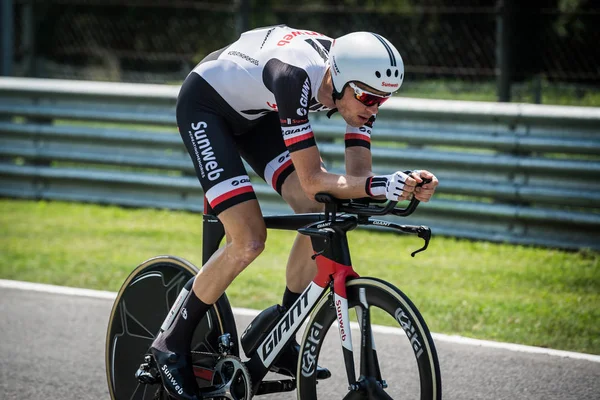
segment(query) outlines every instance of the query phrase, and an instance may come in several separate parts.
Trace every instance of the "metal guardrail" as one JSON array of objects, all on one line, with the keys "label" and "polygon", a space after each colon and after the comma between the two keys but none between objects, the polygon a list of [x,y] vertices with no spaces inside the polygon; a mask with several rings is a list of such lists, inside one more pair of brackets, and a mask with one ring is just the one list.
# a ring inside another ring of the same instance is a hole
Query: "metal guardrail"
[{"label": "metal guardrail", "polygon": [[[374,132],[372,149],[375,172],[387,173],[397,169],[428,169],[437,175],[441,183],[433,200],[421,206],[410,222],[430,225],[434,234],[574,249],[585,248],[600,249],[600,108],[591,108],[393,98],[382,108]],[[0,196],[92,202],[138,207],[154,207],[202,211],[203,194],[175,127],[174,110],[178,87],[172,86],[12,78],[0,78]],[[311,116],[323,159],[331,171],[342,171],[344,154],[342,134],[345,125],[339,117],[330,120],[321,115]],[[265,213],[292,211],[259,178],[251,177]]]}]

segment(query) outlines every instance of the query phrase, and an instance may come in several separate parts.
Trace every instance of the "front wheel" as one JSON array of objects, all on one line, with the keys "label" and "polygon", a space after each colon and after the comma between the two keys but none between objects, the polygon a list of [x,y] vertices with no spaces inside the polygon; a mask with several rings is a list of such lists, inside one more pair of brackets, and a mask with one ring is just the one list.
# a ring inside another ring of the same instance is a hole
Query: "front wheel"
[{"label": "front wheel", "polygon": [[[303,336],[302,351],[297,370],[298,399],[306,400],[332,398],[348,398],[355,399],[384,398],[422,400],[438,400],[442,399],[440,369],[436,351],[432,337],[421,315],[407,296],[391,284],[375,278],[359,278],[347,282],[348,306],[352,321],[352,353],[340,350],[340,332],[336,329],[328,330],[337,321],[337,310],[330,295],[324,296],[316,306]],[[364,342],[359,324],[364,304],[367,304],[370,316],[373,351],[361,354],[361,346]],[[317,385],[315,370],[317,363],[332,372],[332,377],[324,384]],[[350,382],[343,352],[354,359],[356,382]],[[376,376],[364,376],[361,369],[366,363],[377,364],[367,370],[376,371]],[[332,352],[321,352],[322,348],[336,349]]]},{"label": "front wheel", "polygon": [[[106,339],[105,358],[109,392],[112,400],[121,400],[130,399],[147,400],[154,399],[157,393],[162,391],[159,382],[152,384],[142,384],[136,379],[135,375],[167,314],[184,286],[192,276],[196,275],[198,270],[194,265],[183,259],[171,256],[159,256],[146,261],[137,267],[128,277],[118,293],[110,315]],[[227,298],[224,294],[209,310],[206,316],[197,327],[192,340],[194,370],[200,387],[210,385],[212,378],[210,370],[212,359],[211,353],[216,353],[218,349],[218,337],[227,332],[231,335],[232,342],[237,344],[237,334],[232,312]],[[233,347],[234,355],[238,355],[238,349]]]}]

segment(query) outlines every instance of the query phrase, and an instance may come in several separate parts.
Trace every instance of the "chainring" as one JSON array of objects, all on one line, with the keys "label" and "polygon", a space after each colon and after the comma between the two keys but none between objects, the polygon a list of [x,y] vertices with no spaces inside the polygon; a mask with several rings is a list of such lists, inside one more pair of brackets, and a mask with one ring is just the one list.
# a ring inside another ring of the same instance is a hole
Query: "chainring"
[{"label": "chainring", "polygon": [[219,359],[215,365],[212,383],[215,390],[202,393],[206,397],[211,397],[215,399],[240,400],[250,400],[252,397],[252,385],[250,373],[245,365],[240,358],[229,355]]}]

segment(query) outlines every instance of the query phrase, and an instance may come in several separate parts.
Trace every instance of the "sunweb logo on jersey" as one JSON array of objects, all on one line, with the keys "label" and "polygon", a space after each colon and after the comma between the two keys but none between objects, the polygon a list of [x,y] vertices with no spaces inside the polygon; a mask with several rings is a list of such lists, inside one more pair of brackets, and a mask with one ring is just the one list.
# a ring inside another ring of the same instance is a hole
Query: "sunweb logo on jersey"
[{"label": "sunweb logo on jersey", "polygon": [[284,46],[290,43],[292,39],[293,39],[297,36],[302,35],[319,36],[323,36],[323,34],[313,31],[293,31],[283,36],[283,38],[276,44],[279,46]]},{"label": "sunweb logo on jersey", "polygon": [[223,171],[216,160],[213,149],[209,140],[205,133],[205,130],[208,126],[206,122],[200,121],[201,122],[191,124],[192,131],[187,131],[193,145],[197,163],[198,163],[202,178],[207,176],[209,180],[213,181],[218,179]]}]

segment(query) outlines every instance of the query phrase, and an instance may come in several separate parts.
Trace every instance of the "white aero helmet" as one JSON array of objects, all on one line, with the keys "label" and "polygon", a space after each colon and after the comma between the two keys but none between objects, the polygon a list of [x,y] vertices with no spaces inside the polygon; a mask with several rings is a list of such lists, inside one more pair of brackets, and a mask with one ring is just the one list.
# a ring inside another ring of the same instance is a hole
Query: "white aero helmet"
[{"label": "white aero helmet", "polygon": [[340,37],[334,40],[329,53],[329,60],[334,89],[334,97],[340,98],[346,84],[352,81],[358,81],[382,92],[394,92],[398,90],[403,82],[404,72],[404,65],[400,53],[388,40],[377,34],[369,32],[355,32]]}]

